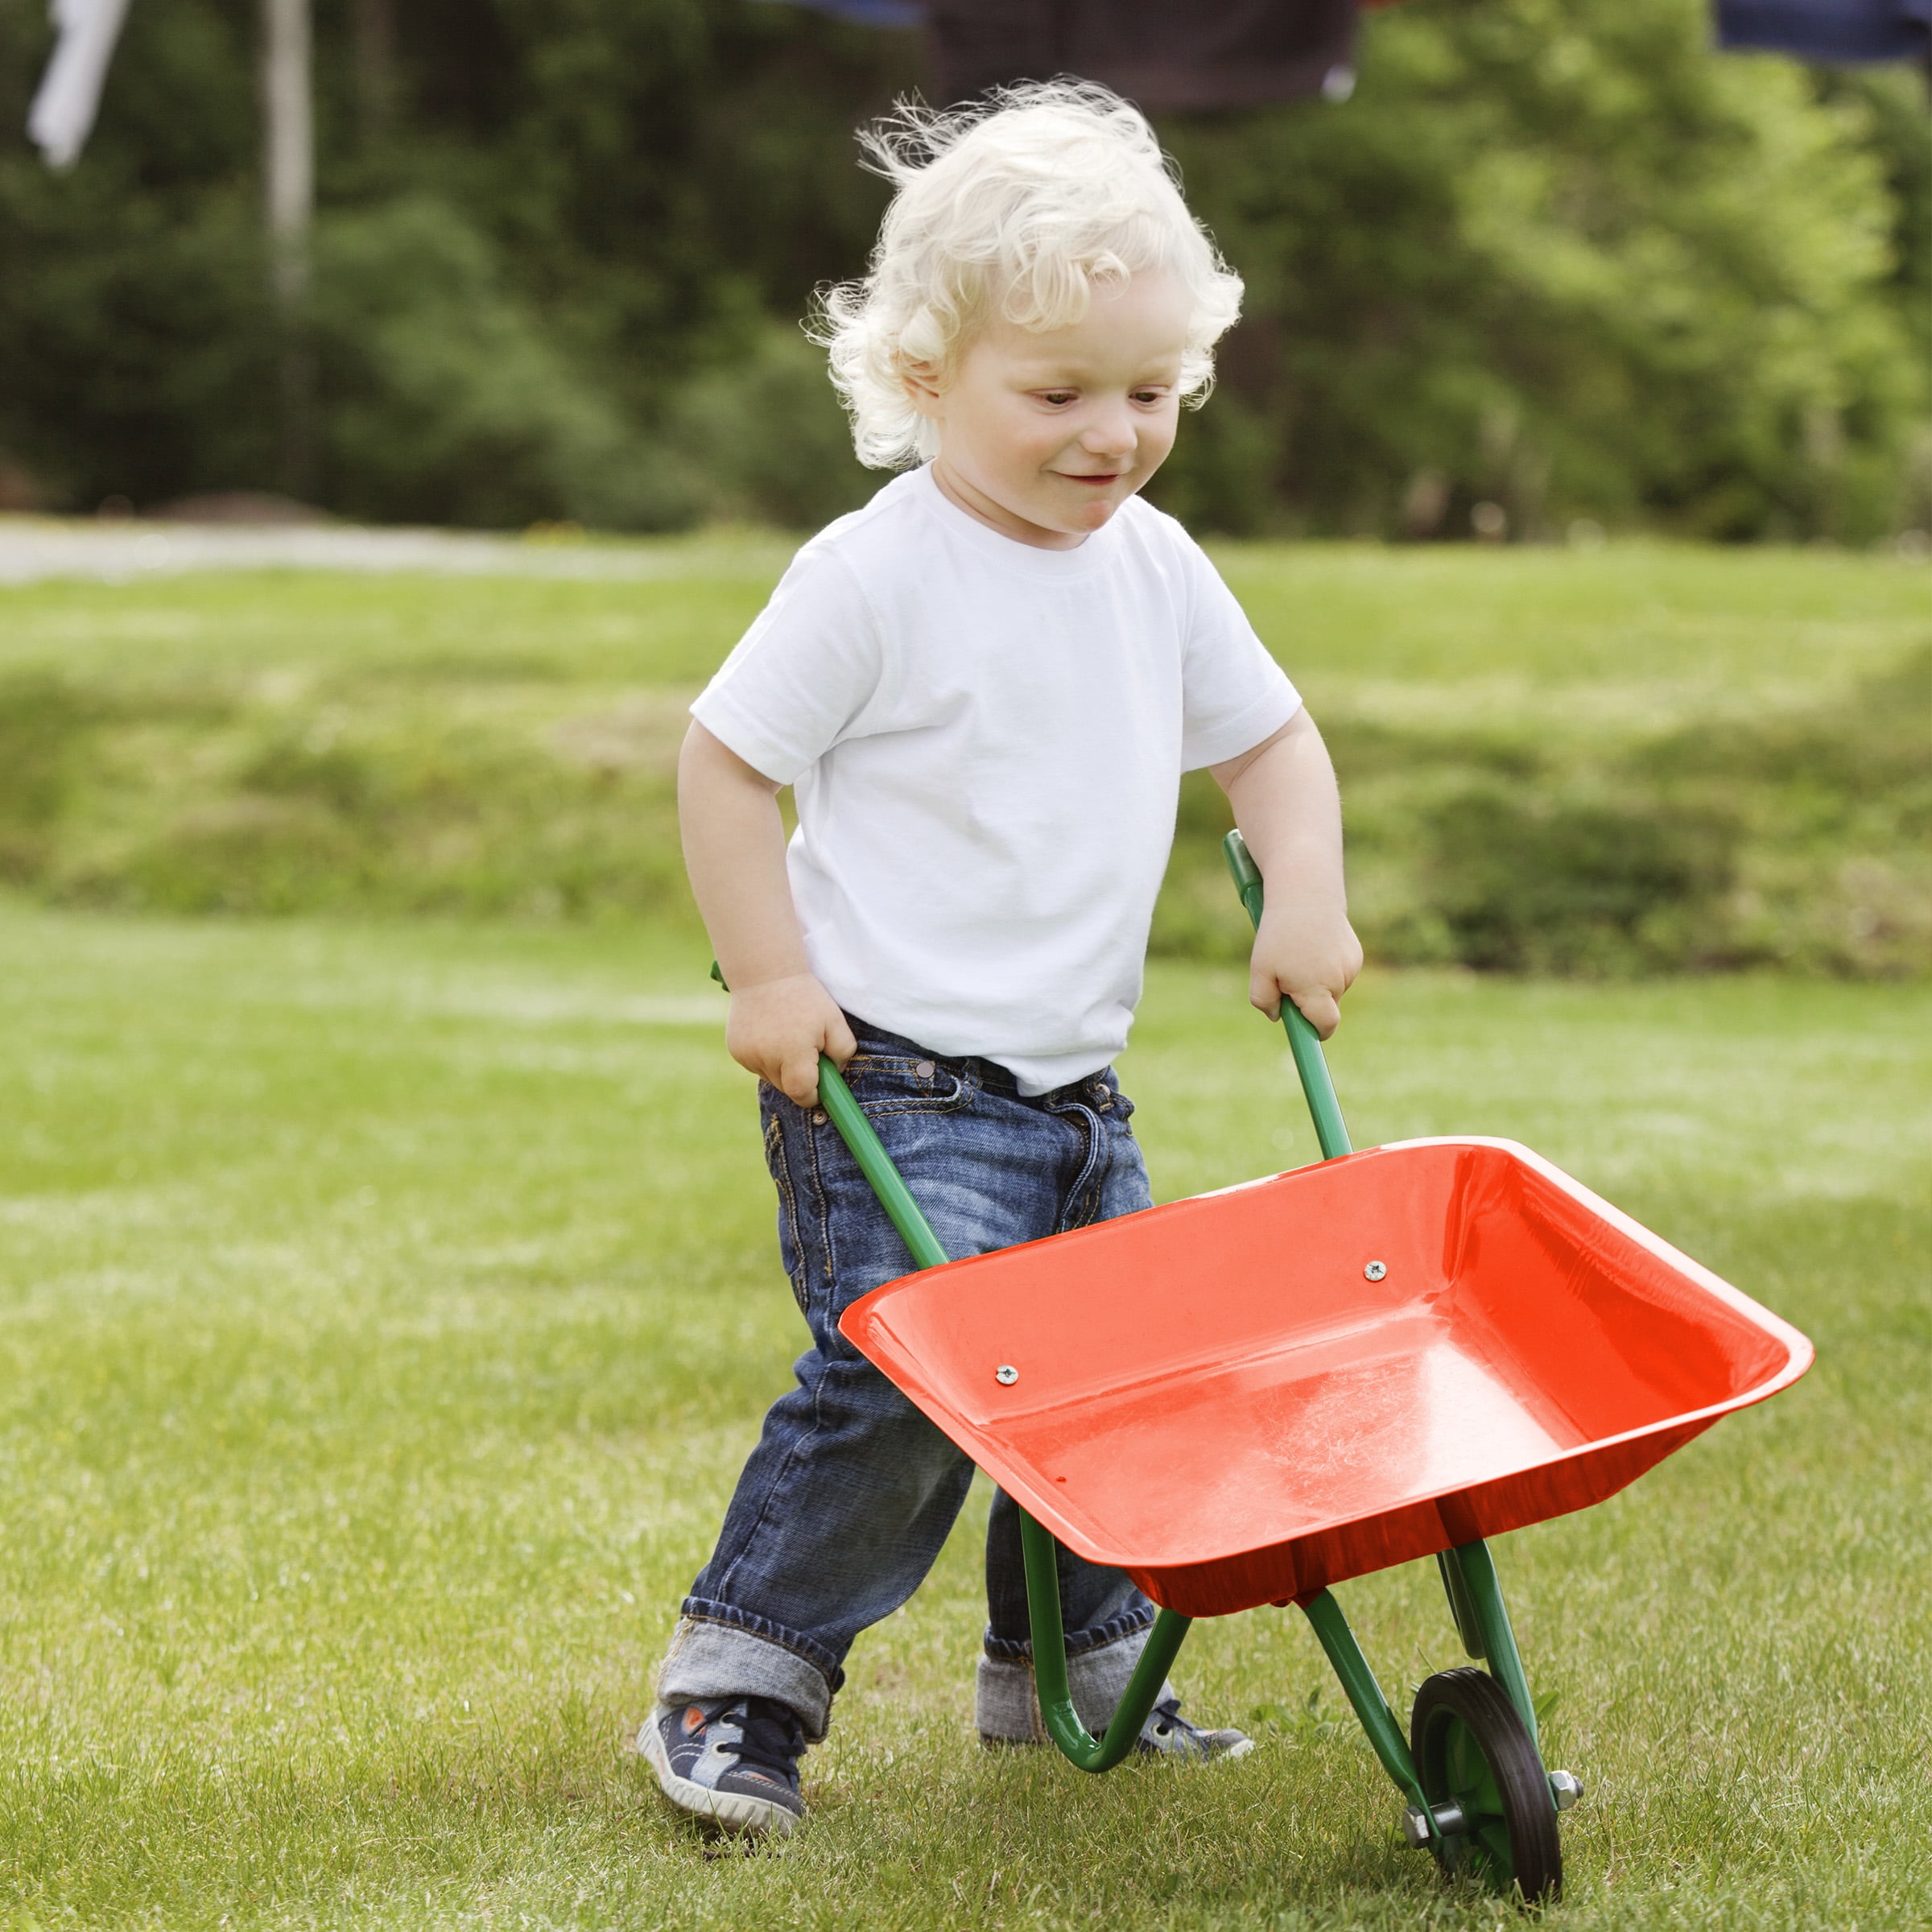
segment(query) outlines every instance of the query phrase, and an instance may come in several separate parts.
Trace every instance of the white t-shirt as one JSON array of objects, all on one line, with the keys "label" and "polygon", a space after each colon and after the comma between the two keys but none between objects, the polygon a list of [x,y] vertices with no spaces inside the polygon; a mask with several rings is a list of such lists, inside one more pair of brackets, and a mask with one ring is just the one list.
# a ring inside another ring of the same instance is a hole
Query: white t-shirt
[{"label": "white t-shirt", "polygon": [[1288,723],[1301,701],[1206,557],[1176,522],[1135,497],[1075,550],[1042,550],[1005,538],[950,503],[924,468],[902,476],[802,547],[767,605],[691,709],[715,737],[773,782],[795,786],[799,825],[787,852],[790,881],[812,970],[846,1011],[946,1055],[978,1055],[1009,1068],[1024,1093],[1036,1094],[1096,1071],[1123,1048],[1139,995],[1152,911],[1171,845],[1180,774],[1240,755]]}]

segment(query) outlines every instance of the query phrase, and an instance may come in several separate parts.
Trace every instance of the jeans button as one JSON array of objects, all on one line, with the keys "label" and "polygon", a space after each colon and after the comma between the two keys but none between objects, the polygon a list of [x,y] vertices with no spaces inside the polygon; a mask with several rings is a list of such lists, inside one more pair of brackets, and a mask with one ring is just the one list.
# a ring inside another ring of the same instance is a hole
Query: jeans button
[{"label": "jeans button", "polygon": [[934,1063],[929,1060],[920,1060],[915,1065],[914,1071],[917,1077],[922,1080],[931,1080],[935,1071]]},{"label": "jeans button", "polygon": [[825,1111],[820,1109],[813,1111],[811,1117],[813,1125],[823,1125],[828,1123],[828,1117]]}]

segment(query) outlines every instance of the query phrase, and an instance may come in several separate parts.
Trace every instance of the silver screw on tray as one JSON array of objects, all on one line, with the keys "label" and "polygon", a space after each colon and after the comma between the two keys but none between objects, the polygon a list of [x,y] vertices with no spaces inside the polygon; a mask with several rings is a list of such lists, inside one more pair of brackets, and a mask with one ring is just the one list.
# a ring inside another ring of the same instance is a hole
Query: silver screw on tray
[{"label": "silver screw on tray", "polygon": [[1371,1282],[1379,1282],[1385,1278],[1388,1271],[1385,1264],[1378,1259],[1367,1263],[1363,1270],[1365,1278]]},{"label": "silver screw on tray", "polygon": [[995,1380],[1003,1385],[1011,1385],[1018,1381],[1018,1369],[1009,1364],[1004,1364],[996,1368]]}]

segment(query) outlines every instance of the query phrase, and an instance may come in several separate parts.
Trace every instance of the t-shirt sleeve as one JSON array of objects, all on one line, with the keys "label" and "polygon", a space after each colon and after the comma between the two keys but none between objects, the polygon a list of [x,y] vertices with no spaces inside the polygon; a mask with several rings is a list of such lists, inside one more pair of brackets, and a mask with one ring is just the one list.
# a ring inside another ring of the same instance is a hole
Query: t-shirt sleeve
[{"label": "t-shirt sleeve", "polygon": [[1300,695],[1257,637],[1239,603],[1203,552],[1183,534],[1180,535],[1187,583],[1189,621],[1183,663],[1183,769],[1196,770],[1234,758],[1265,741],[1291,720],[1301,706]]},{"label": "t-shirt sleeve", "polygon": [[694,717],[732,751],[776,784],[790,785],[812,766],[849,729],[877,690],[882,662],[877,624],[854,576],[836,554],[815,543],[798,555],[764,609],[690,708]]}]

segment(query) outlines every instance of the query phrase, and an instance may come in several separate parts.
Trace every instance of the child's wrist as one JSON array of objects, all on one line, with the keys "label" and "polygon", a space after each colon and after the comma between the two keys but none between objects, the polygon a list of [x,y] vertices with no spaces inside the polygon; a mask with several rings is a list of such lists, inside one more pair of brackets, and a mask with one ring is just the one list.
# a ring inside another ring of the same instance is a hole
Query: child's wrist
[{"label": "child's wrist", "polygon": [[809,980],[815,984],[815,979],[807,966],[802,964],[774,969],[769,967],[742,968],[739,973],[726,973],[728,982],[733,993],[767,993],[795,982]]}]

